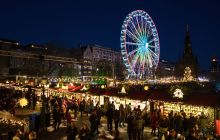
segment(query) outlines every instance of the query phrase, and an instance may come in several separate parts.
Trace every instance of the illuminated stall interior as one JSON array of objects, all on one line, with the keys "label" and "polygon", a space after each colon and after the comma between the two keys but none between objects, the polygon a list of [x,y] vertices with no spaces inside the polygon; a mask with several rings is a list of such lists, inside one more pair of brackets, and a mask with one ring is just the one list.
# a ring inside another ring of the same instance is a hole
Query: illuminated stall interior
[{"label": "illuminated stall interior", "polygon": [[205,112],[204,113],[207,117],[208,118],[210,123],[213,123],[215,117],[214,112],[215,114],[215,108],[219,106],[217,106],[218,102],[218,95],[214,93],[200,93],[198,92],[192,93],[185,95],[180,91],[182,90],[175,90],[173,94],[168,93],[163,90],[162,92],[155,92],[151,94],[150,99],[152,107],[150,108],[156,109],[160,109],[162,114],[167,115],[168,115],[172,110],[174,114],[181,111],[185,112],[187,117],[189,117],[191,113],[194,116],[199,117],[201,114],[201,112]]}]

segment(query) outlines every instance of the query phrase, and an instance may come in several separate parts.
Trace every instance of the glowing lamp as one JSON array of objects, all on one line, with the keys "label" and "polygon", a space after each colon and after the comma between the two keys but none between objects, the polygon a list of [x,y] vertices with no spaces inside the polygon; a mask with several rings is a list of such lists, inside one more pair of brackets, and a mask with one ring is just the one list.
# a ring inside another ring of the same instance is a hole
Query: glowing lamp
[{"label": "glowing lamp", "polygon": [[182,99],[184,94],[183,93],[181,89],[176,89],[173,94],[174,94],[173,97],[180,98]]},{"label": "glowing lamp", "polygon": [[103,85],[101,85],[101,88],[104,89],[106,87]]},{"label": "glowing lamp", "polygon": [[124,86],[123,86],[121,90],[122,91],[118,93],[125,94],[127,93]]},{"label": "glowing lamp", "polygon": [[148,86],[144,86],[144,90],[146,91],[150,88]]},{"label": "glowing lamp", "polygon": [[18,101],[21,107],[27,106],[28,104],[28,100],[25,98],[20,98],[22,99],[18,99],[20,100]]}]

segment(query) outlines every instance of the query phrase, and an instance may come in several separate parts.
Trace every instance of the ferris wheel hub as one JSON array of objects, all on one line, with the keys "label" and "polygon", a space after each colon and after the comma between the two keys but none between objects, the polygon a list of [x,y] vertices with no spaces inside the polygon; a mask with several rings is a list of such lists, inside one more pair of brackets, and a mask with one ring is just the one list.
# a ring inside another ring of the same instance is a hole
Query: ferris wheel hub
[{"label": "ferris wheel hub", "polygon": [[148,48],[149,44],[147,43],[145,43],[146,48]]}]

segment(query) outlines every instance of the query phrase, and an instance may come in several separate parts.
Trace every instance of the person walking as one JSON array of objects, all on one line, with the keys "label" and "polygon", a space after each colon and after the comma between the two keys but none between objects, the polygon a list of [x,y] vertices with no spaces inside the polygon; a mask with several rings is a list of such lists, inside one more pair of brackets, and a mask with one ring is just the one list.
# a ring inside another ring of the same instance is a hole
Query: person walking
[{"label": "person walking", "polygon": [[107,124],[108,122],[107,126],[108,124],[108,130],[111,131],[112,131],[112,124],[114,113],[113,107],[109,102],[107,112],[106,111],[107,118]]},{"label": "person walking", "polygon": [[118,131],[119,122],[120,118],[119,115],[119,113],[120,115],[119,110],[115,110],[114,117],[115,131]]},{"label": "person walking", "polygon": [[79,110],[81,113],[81,118],[82,116],[82,115],[85,109],[85,100],[84,99],[80,102],[79,106]]},{"label": "person walking", "polygon": [[164,135],[166,137],[167,132],[169,124],[169,122],[166,116],[164,114],[159,121],[159,139],[161,139]]},{"label": "person walking", "polygon": [[97,121],[97,115],[95,110],[94,110],[89,117],[89,119],[91,126],[90,125],[91,130],[91,134],[94,135],[94,134],[97,129],[97,124],[98,126]]},{"label": "person walking", "polygon": [[156,117],[157,114],[155,109],[151,114],[151,127],[152,129],[151,134],[156,135],[156,128],[158,123],[157,120],[157,115]]},{"label": "person walking", "polygon": [[76,126],[75,122],[71,122],[71,125],[68,126],[67,131],[67,140],[75,140],[76,138],[77,133],[78,135],[78,128]]},{"label": "person walking", "polygon": [[127,124],[127,128],[128,138],[130,140],[132,140],[133,136],[132,138],[133,123],[134,117],[132,113],[132,111],[130,111],[127,116],[126,120]]}]

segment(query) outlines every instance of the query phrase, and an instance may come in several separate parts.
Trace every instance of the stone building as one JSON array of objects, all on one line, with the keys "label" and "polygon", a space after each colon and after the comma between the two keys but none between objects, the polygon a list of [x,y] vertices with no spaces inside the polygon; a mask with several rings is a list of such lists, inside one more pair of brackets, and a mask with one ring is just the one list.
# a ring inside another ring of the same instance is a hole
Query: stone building
[{"label": "stone building", "polygon": [[190,32],[188,26],[188,24],[186,28],[186,33],[184,46],[184,50],[183,55],[178,61],[175,67],[175,75],[179,78],[183,78],[184,74],[184,71],[186,67],[189,67],[191,69],[191,73],[194,78],[196,78],[198,75],[198,62],[197,57],[193,54],[191,41],[190,36]]}]

